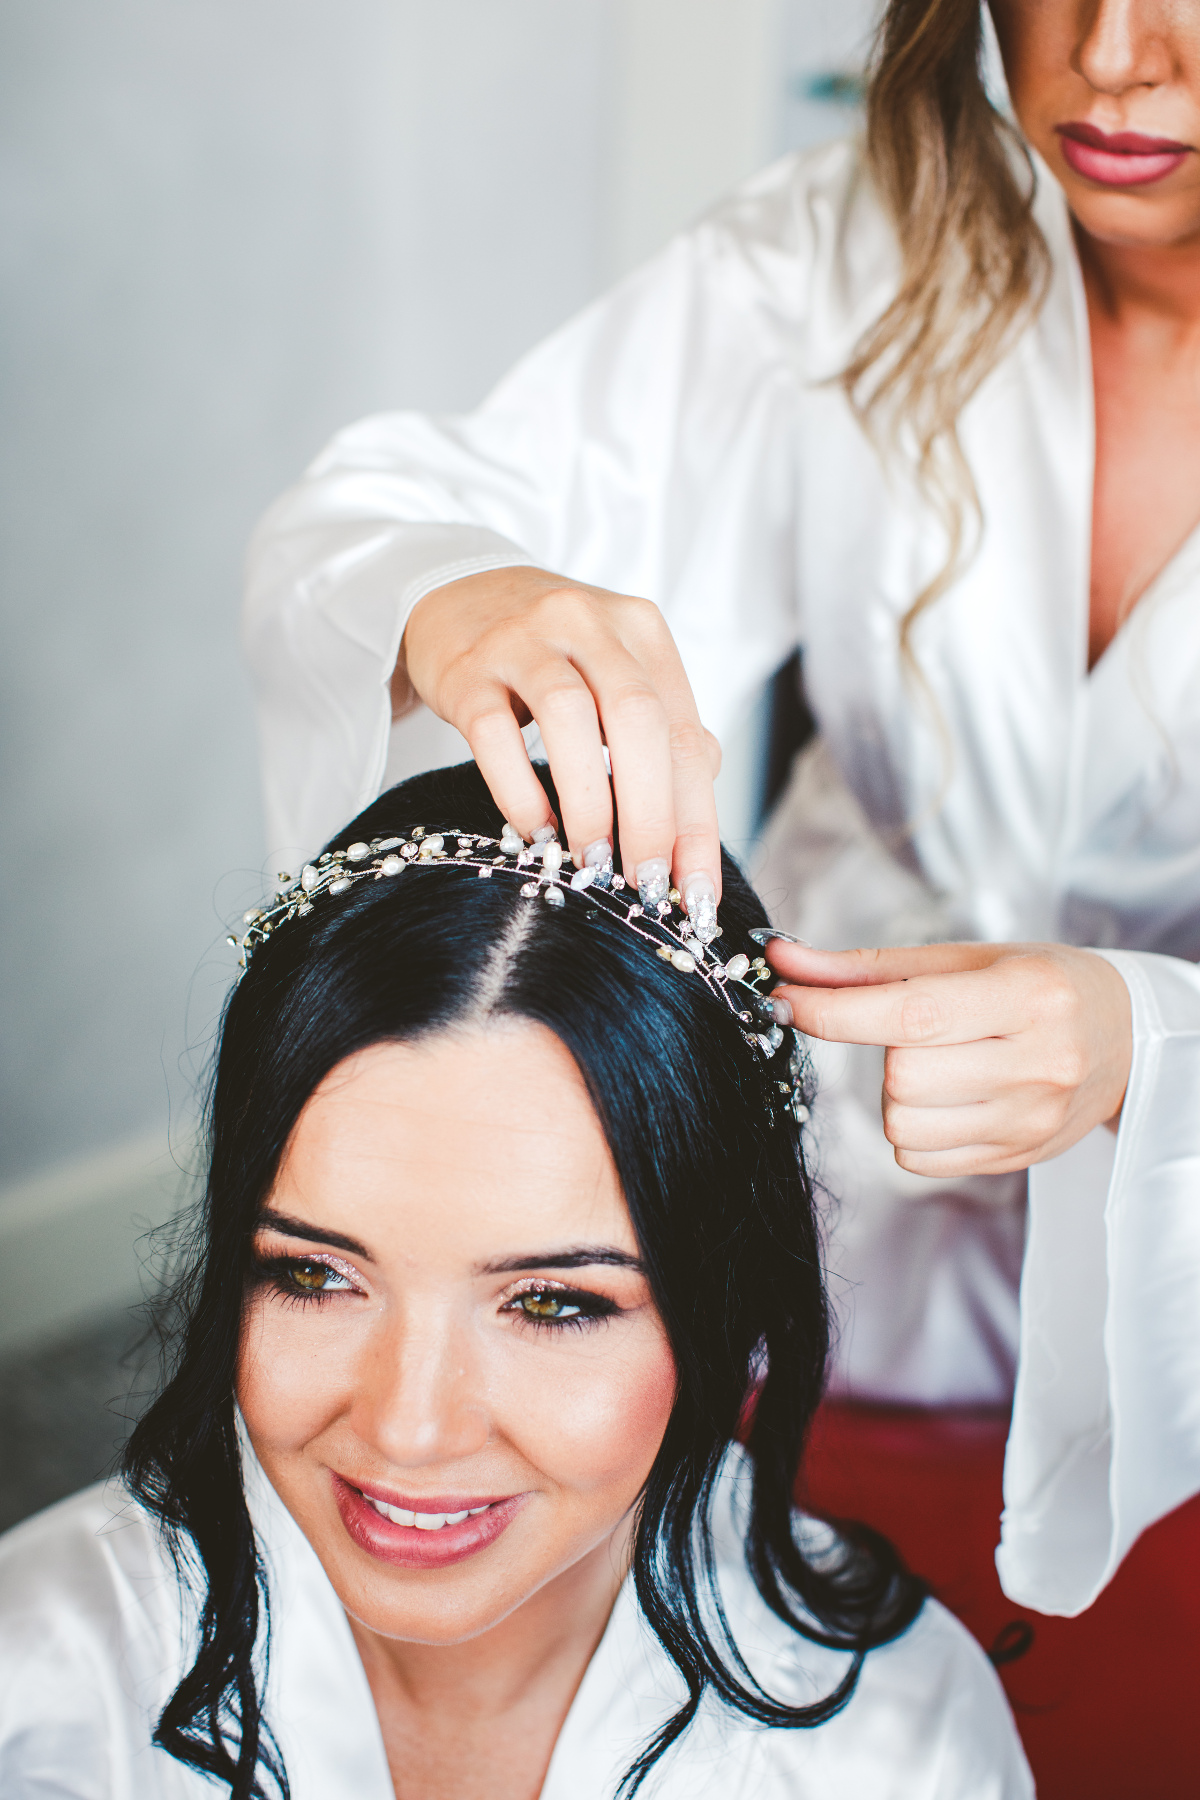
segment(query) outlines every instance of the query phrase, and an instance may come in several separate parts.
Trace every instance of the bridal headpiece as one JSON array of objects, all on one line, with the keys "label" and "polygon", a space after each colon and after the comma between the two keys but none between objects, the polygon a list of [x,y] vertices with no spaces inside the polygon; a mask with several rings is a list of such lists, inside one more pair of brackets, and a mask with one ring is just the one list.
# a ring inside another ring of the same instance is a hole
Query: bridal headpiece
[{"label": "bridal headpiece", "polygon": [[747,1044],[770,1061],[791,1040],[785,1075],[781,1067],[778,1085],[798,1123],[808,1117],[800,1091],[804,1059],[798,1036],[777,1023],[773,1003],[762,990],[772,975],[764,957],[737,953],[726,961],[715,947],[722,934],[711,905],[693,919],[681,908],[681,897],[665,875],[633,889],[608,861],[571,870],[570,857],[547,826],[528,844],[507,824],[499,839],[473,832],[415,827],[408,834],[355,842],[304,865],[297,880],[285,872],[280,878],[282,885],[271,904],[245,912],[242,937],[229,936],[244,971],[256,949],[294,918],[308,916],[322,898],[340,896],[361,881],[391,881],[411,872],[450,867],[473,869],[478,879],[519,878],[524,899],[562,909],[570,893],[595,912],[603,912],[645,940],[682,978],[700,978],[736,1018]]}]

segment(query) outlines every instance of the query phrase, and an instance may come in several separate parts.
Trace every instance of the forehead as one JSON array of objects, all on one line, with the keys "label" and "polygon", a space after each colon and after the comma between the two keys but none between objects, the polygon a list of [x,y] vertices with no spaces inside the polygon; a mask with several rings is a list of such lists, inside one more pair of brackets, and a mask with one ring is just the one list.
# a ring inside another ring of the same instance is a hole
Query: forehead
[{"label": "forehead", "polygon": [[300,1114],[272,1192],[272,1206],[355,1237],[377,1253],[415,1259],[486,1261],[508,1253],[566,1243],[603,1241],[636,1254],[636,1242],[604,1134],[574,1060],[551,1031],[530,1021],[502,1021],[477,1029],[437,1032],[412,1043],[377,1044],[344,1061],[325,1078]]}]

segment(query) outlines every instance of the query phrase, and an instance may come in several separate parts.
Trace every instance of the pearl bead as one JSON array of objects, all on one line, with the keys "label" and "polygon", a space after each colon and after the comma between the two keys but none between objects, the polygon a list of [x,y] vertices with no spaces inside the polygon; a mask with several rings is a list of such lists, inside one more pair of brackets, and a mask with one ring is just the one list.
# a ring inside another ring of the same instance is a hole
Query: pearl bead
[{"label": "pearl bead", "polygon": [[546,903],[554,907],[562,907],[565,903],[563,889],[557,885],[551,885],[545,891]]},{"label": "pearl bead", "polygon": [[328,890],[331,895],[337,895],[347,890],[352,884],[351,878],[347,876],[342,876],[331,882]]},{"label": "pearl bead", "polygon": [[562,848],[557,842],[547,842],[542,853],[542,859],[543,867],[548,871],[553,872],[561,868],[563,861],[563,853]]},{"label": "pearl bead", "polygon": [[306,864],[301,871],[300,884],[305,892],[311,892],[317,885],[320,879],[319,871],[311,864]]},{"label": "pearl bead", "polygon": [[370,846],[362,841],[351,844],[345,852],[347,860],[354,862],[360,862],[367,859],[370,854]]},{"label": "pearl bead", "polygon": [[401,857],[394,855],[389,855],[384,858],[381,867],[382,873],[386,876],[394,876],[401,872],[405,864]]},{"label": "pearl bead", "polygon": [[678,971],[684,973],[694,972],[696,968],[695,958],[688,952],[683,950],[676,950],[671,955],[671,961],[674,968]]},{"label": "pearl bead", "polygon": [[425,838],[422,844],[422,855],[431,855],[443,849],[444,841],[443,836],[439,834],[431,834]]},{"label": "pearl bead", "polygon": [[740,953],[730,959],[725,966],[725,973],[728,978],[734,980],[741,980],[749,970],[750,960],[747,955]]}]

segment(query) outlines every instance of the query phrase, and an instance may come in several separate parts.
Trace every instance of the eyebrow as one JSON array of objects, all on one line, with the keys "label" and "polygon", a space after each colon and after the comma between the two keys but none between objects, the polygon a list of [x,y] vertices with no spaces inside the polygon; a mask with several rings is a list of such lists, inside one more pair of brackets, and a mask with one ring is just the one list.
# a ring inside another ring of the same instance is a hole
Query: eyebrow
[{"label": "eyebrow", "polygon": [[[643,1265],[638,1257],[613,1246],[601,1245],[586,1245],[537,1253],[526,1253],[477,1265],[477,1272],[486,1275],[522,1273],[542,1269],[570,1270],[593,1266],[620,1267],[643,1273]],[[320,1243],[347,1251],[369,1261],[374,1260],[364,1245],[348,1236],[266,1209],[258,1217],[255,1229],[271,1229],[286,1237]]]},{"label": "eyebrow", "polygon": [[511,1274],[540,1269],[568,1270],[592,1266],[606,1266],[624,1268],[643,1273],[643,1266],[639,1258],[612,1246],[590,1245],[566,1249],[558,1249],[537,1253],[527,1253],[479,1265],[479,1274]]},{"label": "eyebrow", "polygon": [[255,1230],[271,1229],[286,1237],[321,1243],[336,1248],[345,1250],[370,1262],[374,1260],[368,1250],[358,1241],[346,1235],[307,1223],[276,1212],[266,1208],[256,1221]]}]

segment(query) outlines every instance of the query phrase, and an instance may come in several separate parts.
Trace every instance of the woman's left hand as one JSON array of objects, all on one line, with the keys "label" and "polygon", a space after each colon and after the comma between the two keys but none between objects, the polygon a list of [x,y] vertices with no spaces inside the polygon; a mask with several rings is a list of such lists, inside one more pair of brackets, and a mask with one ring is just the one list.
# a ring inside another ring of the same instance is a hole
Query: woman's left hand
[{"label": "woman's left hand", "polygon": [[1108,961],[1090,951],[1053,944],[941,944],[924,947],[823,952],[772,940],[768,960],[784,982],[774,996],[789,1003],[796,1027],[814,1038],[887,1046],[882,1102],[884,1129],[901,1167],[932,1178],[1004,1172],[1056,1157],[1102,1122],[1115,1128],[1124,1099],[1132,1056],[1131,1005],[1124,979]]}]

